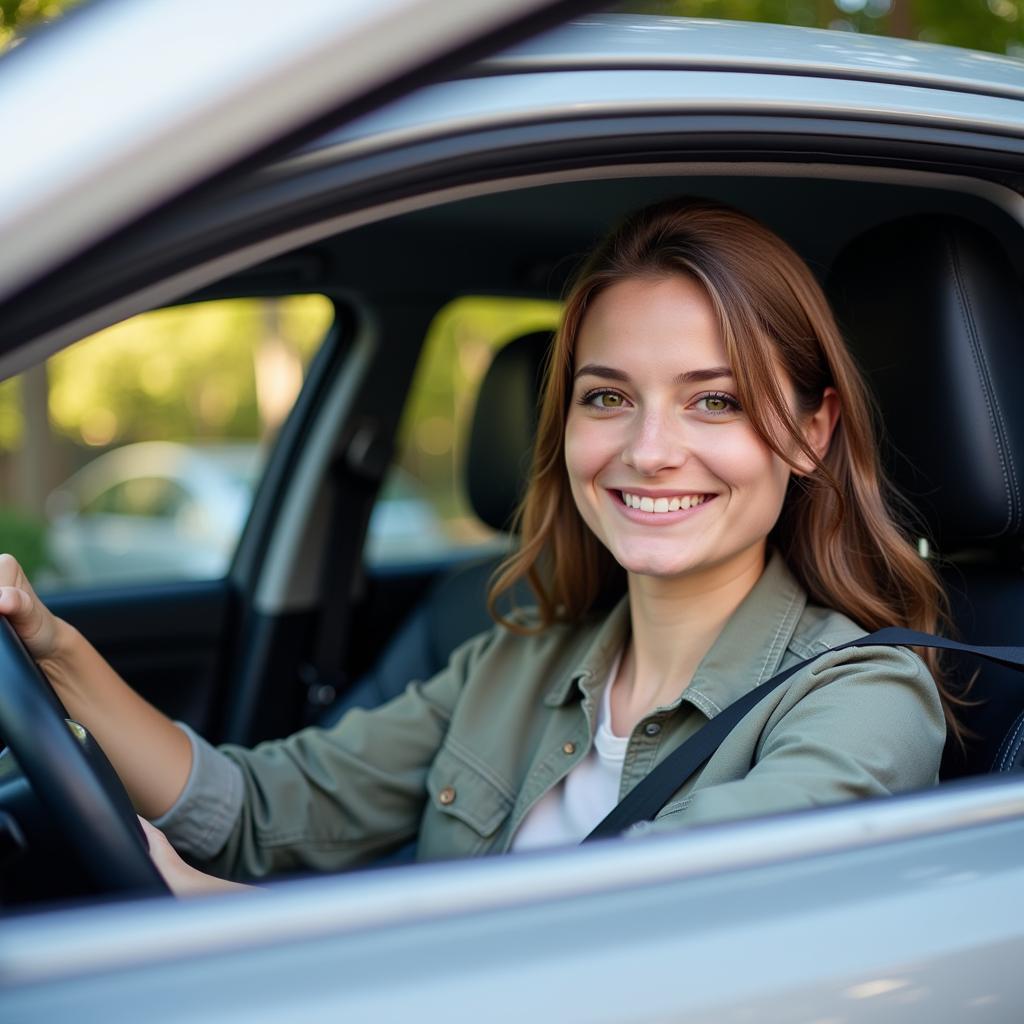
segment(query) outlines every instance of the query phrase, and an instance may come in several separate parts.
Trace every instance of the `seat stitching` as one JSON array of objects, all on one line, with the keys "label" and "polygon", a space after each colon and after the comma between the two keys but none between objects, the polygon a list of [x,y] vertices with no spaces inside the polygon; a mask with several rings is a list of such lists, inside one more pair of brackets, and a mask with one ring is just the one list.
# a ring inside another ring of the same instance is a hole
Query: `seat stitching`
[{"label": "seat stitching", "polygon": [[1007,444],[1005,424],[995,391],[992,386],[991,375],[983,349],[978,340],[973,316],[970,309],[970,301],[964,284],[957,251],[951,240],[947,238],[947,253],[955,283],[955,294],[968,337],[970,349],[977,371],[990,421],[996,440],[996,449],[1003,477],[1008,504],[1006,525],[1001,532],[1005,533],[1019,514],[1020,502],[1013,473],[1007,471],[1007,462],[1013,460]]},{"label": "seat stitching", "polygon": [[1024,716],[1017,728],[1004,760],[1004,767],[1009,770],[1020,751],[1022,735],[1024,732]]},{"label": "seat stitching", "polygon": [[1006,734],[997,751],[992,767],[997,770],[1002,770],[1007,759],[1014,744],[1018,738],[1022,728],[1024,728],[1024,714],[1021,714],[1013,724],[1012,730]]},{"label": "seat stitching", "polygon": [[1012,733],[1007,734],[997,752],[993,767],[998,770],[1006,770],[1013,761],[1014,747],[1024,732],[1024,712],[1018,718]]}]

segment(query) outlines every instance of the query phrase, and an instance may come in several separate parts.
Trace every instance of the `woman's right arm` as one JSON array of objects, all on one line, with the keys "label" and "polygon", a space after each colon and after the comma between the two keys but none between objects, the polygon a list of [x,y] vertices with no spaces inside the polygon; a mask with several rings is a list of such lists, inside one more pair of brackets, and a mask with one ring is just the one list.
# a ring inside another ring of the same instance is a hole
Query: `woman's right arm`
[{"label": "woman's right arm", "polygon": [[427,775],[447,732],[449,722],[464,684],[496,633],[485,633],[465,643],[453,653],[448,666],[426,683],[412,682],[404,693],[373,713],[355,709],[330,731],[311,727],[285,739],[266,742],[251,750],[229,744],[215,749],[197,737],[195,748],[187,734],[131,690],[78,632],[44,608],[13,558],[0,555],[0,606],[54,685],[69,712],[93,733],[121,778],[137,810],[167,832],[175,847],[219,876],[257,880],[279,870],[337,870],[373,859],[415,837],[427,798]]},{"label": "woman's right arm", "polygon": [[174,723],[132,690],[76,629],[54,615],[40,602],[18,562],[9,554],[0,554],[0,614],[7,618],[54,687],[71,716],[87,728],[101,746],[125,786],[138,812],[147,818],[157,819],[174,804],[186,785],[190,773],[192,756],[189,738]]}]

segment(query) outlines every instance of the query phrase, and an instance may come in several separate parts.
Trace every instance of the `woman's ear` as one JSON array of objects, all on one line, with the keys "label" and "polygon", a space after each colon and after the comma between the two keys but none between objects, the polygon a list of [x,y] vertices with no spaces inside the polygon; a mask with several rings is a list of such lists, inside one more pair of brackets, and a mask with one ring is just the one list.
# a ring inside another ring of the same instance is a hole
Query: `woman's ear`
[{"label": "woman's ear", "polygon": [[[835,388],[829,386],[824,390],[821,402],[817,410],[805,417],[802,423],[804,439],[820,460],[824,458],[828,450],[833,432],[840,416],[840,403]],[[795,472],[801,475],[808,475],[816,468],[802,452],[797,455]]]}]

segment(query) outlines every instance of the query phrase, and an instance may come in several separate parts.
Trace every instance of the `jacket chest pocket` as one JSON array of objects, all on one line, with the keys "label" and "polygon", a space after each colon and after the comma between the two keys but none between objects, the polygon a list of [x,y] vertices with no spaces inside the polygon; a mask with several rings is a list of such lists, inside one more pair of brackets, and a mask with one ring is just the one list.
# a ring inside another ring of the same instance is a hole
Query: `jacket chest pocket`
[{"label": "jacket chest pocket", "polygon": [[458,857],[480,853],[490,845],[490,841],[508,817],[514,801],[512,793],[448,747],[442,747],[427,775],[428,800],[420,835],[420,856],[430,858]]}]

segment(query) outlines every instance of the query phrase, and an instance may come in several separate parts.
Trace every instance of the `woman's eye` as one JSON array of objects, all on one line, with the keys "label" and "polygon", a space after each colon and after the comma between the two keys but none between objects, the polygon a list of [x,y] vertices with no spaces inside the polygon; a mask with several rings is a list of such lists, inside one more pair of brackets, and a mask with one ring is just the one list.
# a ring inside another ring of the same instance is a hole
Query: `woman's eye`
[{"label": "woman's eye", "polygon": [[711,394],[702,396],[695,404],[702,411],[713,414],[723,414],[739,411],[740,407],[738,402],[730,396],[725,394]]},{"label": "woman's eye", "polygon": [[599,409],[609,410],[622,408],[625,404],[624,396],[617,392],[604,390],[590,392],[583,397],[581,404],[590,406]]}]

